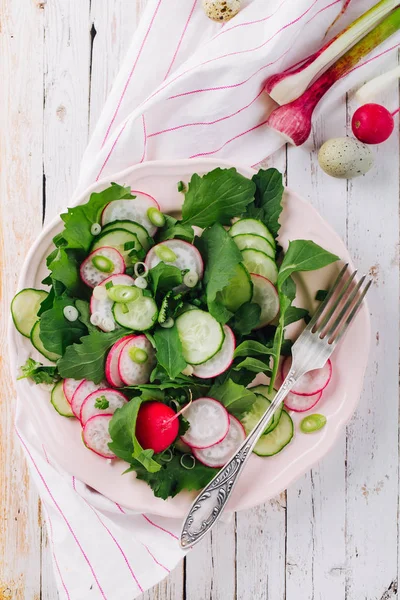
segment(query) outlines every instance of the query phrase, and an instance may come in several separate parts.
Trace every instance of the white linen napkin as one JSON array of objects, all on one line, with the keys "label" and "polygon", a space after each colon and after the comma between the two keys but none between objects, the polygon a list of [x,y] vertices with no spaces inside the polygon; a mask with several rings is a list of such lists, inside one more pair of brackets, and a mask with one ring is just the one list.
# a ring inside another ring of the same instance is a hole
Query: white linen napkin
[{"label": "white linen napkin", "polygon": [[[200,0],[148,0],[147,7],[83,159],[76,195],[80,194],[91,184],[100,179],[113,180],[113,173],[147,160],[198,157],[218,157],[254,166],[282,145],[280,136],[268,129],[265,122],[273,104],[262,91],[263,83],[268,76],[308,55],[320,46],[325,31],[340,9],[342,0],[247,0],[237,17],[224,25],[210,21],[203,12]],[[114,503],[62,471],[47,453],[22,404],[18,402],[16,419],[17,433],[26,452],[32,475],[37,485],[45,508],[60,598],[71,600],[120,600],[133,599],[165,577],[184,555],[177,545],[181,522],[150,515],[136,514]],[[386,69],[400,43],[399,36],[393,36],[349,76],[339,83],[321,103],[321,109],[328,106],[331,119],[344,91]],[[373,5],[375,0],[357,0],[335,29],[340,29],[356,15]]]}]

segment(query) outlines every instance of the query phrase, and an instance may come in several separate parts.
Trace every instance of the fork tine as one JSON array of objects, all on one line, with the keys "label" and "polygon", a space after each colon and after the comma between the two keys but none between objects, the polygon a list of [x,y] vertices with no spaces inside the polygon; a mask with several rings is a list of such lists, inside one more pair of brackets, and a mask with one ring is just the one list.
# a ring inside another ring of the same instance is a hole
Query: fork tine
[{"label": "fork tine", "polygon": [[308,324],[306,328],[307,330],[311,330],[326,307],[329,301],[338,287],[348,267],[348,263],[346,263],[338,275],[333,285],[329,291],[324,301],[320,305],[316,311]]},{"label": "fork tine", "polygon": [[[331,338],[335,333],[338,328],[344,317],[352,306],[353,302],[362,286],[365,280],[366,276],[365,274],[359,281],[349,296],[339,314],[335,319],[330,328],[326,334],[326,337]],[[335,308],[338,308],[340,302],[342,298],[340,298]]]},{"label": "fork tine", "polygon": [[329,340],[332,344],[336,344],[343,336],[347,330],[350,324],[356,315],[361,306],[364,299],[372,283],[371,278],[366,285],[359,298],[359,299],[353,308],[351,312],[345,321],[342,325],[341,329],[334,339]]},{"label": "fork tine", "polygon": [[358,271],[354,271],[346,282],[335,301],[333,305],[327,312],[322,321],[318,326],[316,332],[322,332],[325,327],[326,327],[336,311],[348,290]]}]

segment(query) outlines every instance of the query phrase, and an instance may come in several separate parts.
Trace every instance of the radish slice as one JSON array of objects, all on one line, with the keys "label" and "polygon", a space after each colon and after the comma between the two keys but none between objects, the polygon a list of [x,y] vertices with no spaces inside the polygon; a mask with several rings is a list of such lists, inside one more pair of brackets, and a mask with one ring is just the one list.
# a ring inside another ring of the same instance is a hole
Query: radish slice
[{"label": "radish slice", "polygon": [[[153,247],[148,253],[145,260],[145,263],[150,270],[162,261],[173,266],[175,266],[181,270],[188,270],[197,274],[198,278],[201,279],[203,275],[203,261],[201,255],[197,249],[191,244],[182,240],[176,239],[171,240],[167,240]],[[168,250],[170,255],[171,254],[175,255],[176,259],[170,260],[168,257]],[[167,254],[166,260],[162,258],[163,252],[163,248],[168,249],[163,253]]]},{"label": "radish slice", "polygon": [[320,400],[323,392],[322,391],[314,395],[309,396],[300,395],[290,392],[285,399],[284,404],[287,409],[296,412],[304,412],[309,410],[313,408]]},{"label": "radish slice", "polygon": [[233,361],[235,348],[236,346],[235,337],[231,328],[226,325],[224,326],[225,338],[222,347],[211,359],[201,364],[193,366],[193,374],[200,378],[206,378],[215,377],[226,371],[229,368]]},{"label": "radish slice", "polygon": [[72,398],[76,390],[83,380],[76,380],[72,378],[67,378],[63,380],[63,391],[66,398],[69,404],[71,404]]},{"label": "radish slice", "polygon": [[[118,408],[122,407],[129,400],[122,393],[115,390],[106,388],[98,391],[93,392],[87,396],[82,405],[80,415],[80,419],[83,427],[89,419],[96,415],[113,414],[116,410]],[[109,405],[105,408],[102,409],[95,406],[97,400],[103,396],[108,401]]]},{"label": "radish slice", "polygon": [[101,219],[103,226],[114,221],[125,220],[133,221],[145,227],[149,234],[149,236],[153,236],[158,229],[152,224],[147,215],[148,208],[156,208],[160,211],[160,206],[152,196],[142,192],[132,190],[131,194],[137,197],[134,199],[116,200],[111,202],[104,208]]},{"label": "radish slice", "polygon": [[[97,286],[112,275],[121,274],[125,272],[125,263],[123,257],[115,248],[105,246],[92,252],[82,263],[80,269],[80,275],[85,284],[93,288]],[[97,268],[93,262],[104,257],[105,266],[104,267],[108,271],[104,271]]]},{"label": "radish slice", "polygon": [[215,399],[205,397],[193,401],[184,414],[185,419],[189,422],[190,427],[182,437],[183,442],[184,442],[193,448],[197,448],[201,449],[210,447],[222,441],[228,433],[229,427],[229,414],[223,405]]},{"label": "radish slice", "polygon": [[[329,383],[332,375],[332,364],[329,358],[324,367],[310,371],[304,374],[299,380],[291,391],[294,394],[302,396],[314,396],[323,391]],[[292,357],[287,357],[282,364],[281,371],[282,379],[285,379],[290,369],[292,362]]]},{"label": "radish slice", "polygon": [[119,374],[118,364],[120,355],[124,345],[126,344],[128,340],[134,339],[136,336],[132,335],[128,335],[123,337],[114,344],[109,352],[106,360],[105,371],[106,377],[111,386],[116,387],[123,387],[124,383]]},{"label": "radish slice", "polygon": [[223,441],[208,448],[203,449],[193,448],[193,454],[200,462],[209,467],[219,468],[223,467],[239,447],[246,437],[245,431],[240,421],[231,415],[229,415],[229,429],[227,434]]},{"label": "radish slice", "polygon": [[277,315],[279,311],[279,297],[276,289],[270,280],[260,275],[254,273],[250,274],[253,285],[253,293],[252,302],[257,304],[261,307],[260,321],[256,329],[263,327],[271,322]]},{"label": "radish slice", "polygon": [[100,456],[104,458],[112,459],[116,458],[107,445],[112,441],[109,431],[109,424],[113,416],[112,414],[102,414],[100,415],[96,415],[89,419],[86,423],[83,430],[83,441],[88,448]]},{"label": "radish slice", "polygon": [[[99,323],[98,327],[104,331],[109,330],[102,324],[108,320],[110,320],[115,323],[115,328],[119,327],[116,323],[113,314],[112,309],[114,302],[109,298],[105,292],[103,297],[95,298],[95,291],[92,295],[90,302],[90,310],[92,315],[96,313],[99,319]],[[106,289],[106,285],[111,282],[114,286],[119,285],[134,286],[135,280],[131,277],[124,274],[114,275],[108,277],[102,282],[97,287]]]},{"label": "radish slice", "polygon": [[87,396],[93,392],[100,389],[107,389],[107,385],[105,383],[95,384],[94,382],[84,379],[77,388],[72,398],[71,403],[71,407],[72,411],[79,420],[80,418],[80,413],[82,405]]},{"label": "radish slice", "polygon": [[[118,364],[119,375],[124,384],[130,386],[138,385],[146,383],[149,381],[150,375],[156,363],[155,356],[155,352],[153,347],[145,335],[140,335],[134,337],[124,345],[120,354]],[[147,353],[147,359],[143,362],[136,362],[132,357],[135,348],[143,350]]]}]

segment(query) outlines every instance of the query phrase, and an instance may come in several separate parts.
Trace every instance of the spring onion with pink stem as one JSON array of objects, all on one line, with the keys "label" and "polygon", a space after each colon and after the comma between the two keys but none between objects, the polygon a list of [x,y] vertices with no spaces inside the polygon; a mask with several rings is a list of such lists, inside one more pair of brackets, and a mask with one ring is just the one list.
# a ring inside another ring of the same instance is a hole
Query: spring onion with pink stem
[{"label": "spring onion with pink stem", "polygon": [[334,20],[330,25],[326,31],[324,37],[326,37],[331,29],[332,29],[339,20],[345,13],[350,4],[351,0],[344,0],[343,6],[342,7],[339,13]]},{"label": "spring onion with pink stem", "polygon": [[378,25],[335,63],[311,85],[309,89],[301,96],[289,104],[279,107],[271,113],[267,122],[270,127],[281,133],[285,140],[294,145],[298,146],[304,143],[309,137],[311,130],[313,112],[325,93],[340,79],[350,72],[361,59],[372,51],[400,28],[400,7],[389,15]]},{"label": "spring onion with pink stem", "polygon": [[359,103],[361,105],[369,103],[376,99],[377,95],[386,90],[392,83],[397,82],[400,77],[400,65],[372,79],[359,88],[355,94],[355,98]]},{"label": "spring onion with pink stem", "polygon": [[327,43],[317,52],[303,62],[300,66],[293,70],[289,69],[282,73],[272,76],[267,80],[265,90],[279,105],[287,104],[300,97],[316,77],[350,48],[359,41],[385,17],[400,4],[398,0],[381,0],[369,10],[363,14],[349,26]]}]

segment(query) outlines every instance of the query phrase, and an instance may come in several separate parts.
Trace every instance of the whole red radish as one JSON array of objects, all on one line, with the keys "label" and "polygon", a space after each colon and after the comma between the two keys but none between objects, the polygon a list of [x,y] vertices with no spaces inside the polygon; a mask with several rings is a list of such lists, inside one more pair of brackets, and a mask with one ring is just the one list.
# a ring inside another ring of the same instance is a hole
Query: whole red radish
[{"label": "whole red radish", "polygon": [[354,114],[352,120],[352,129],[355,136],[358,140],[367,144],[379,144],[387,140],[393,132],[394,126],[394,120],[392,115],[384,106],[373,103],[368,103],[358,108]]},{"label": "whole red radish", "polygon": [[177,415],[172,408],[158,401],[147,401],[142,404],[139,410],[136,423],[136,436],[141,446],[145,449],[152,449],[156,453],[162,452],[168,448],[178,436],[179,422]]}]

